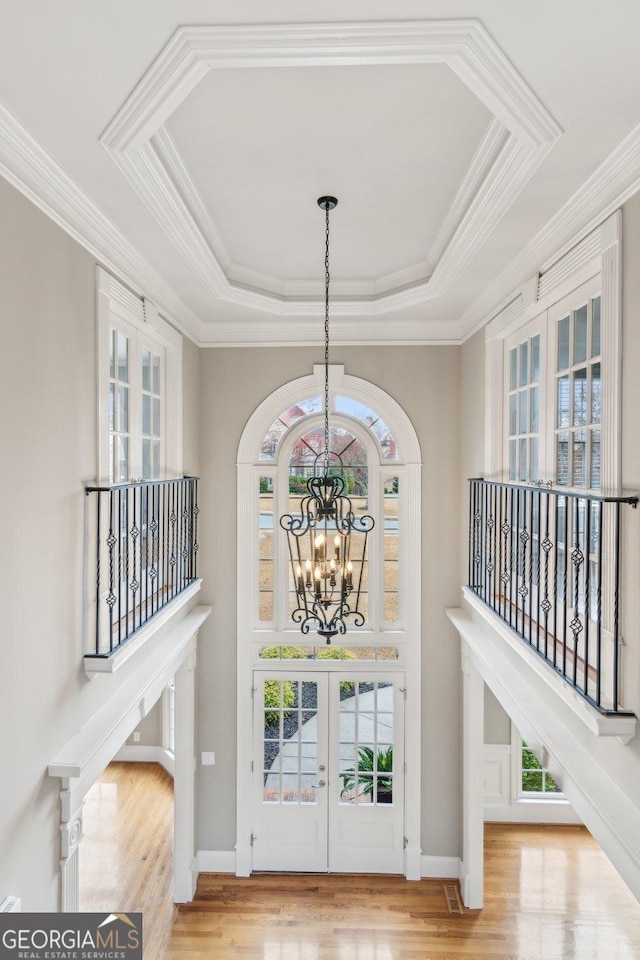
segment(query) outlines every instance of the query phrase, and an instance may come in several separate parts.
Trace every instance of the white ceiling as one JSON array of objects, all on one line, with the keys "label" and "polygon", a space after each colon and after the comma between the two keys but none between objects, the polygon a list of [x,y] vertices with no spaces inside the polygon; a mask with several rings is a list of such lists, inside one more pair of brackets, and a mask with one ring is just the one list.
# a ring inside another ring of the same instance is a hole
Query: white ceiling
[{"label": "white ceiling", "polygon": [[[327,0],[321,6],[292,0],[111,0],[107,5],[88,0],[35,0],[19,5],[3,2],[0,59],[0,170],[201,343],[317,342],[322,335],[323,216],[314,203],[321,193],[335,193],[340,203],[332,217],[332,337],[335,342],[458,342],[576,233],[587,228],[598,211],[626,194],[640,176],[640,71],[637,65],[640,5],[636,0],[542,0],[527,14],[513,1]],[[607,160],[625,137],[630,139],[619,164]]]}]

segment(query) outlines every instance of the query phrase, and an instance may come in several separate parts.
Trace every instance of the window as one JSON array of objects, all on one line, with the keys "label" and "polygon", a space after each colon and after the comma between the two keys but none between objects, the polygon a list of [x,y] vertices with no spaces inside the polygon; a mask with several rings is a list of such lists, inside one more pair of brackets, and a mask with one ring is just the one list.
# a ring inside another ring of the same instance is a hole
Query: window
[{"label": "window", "polygon": [[544,799],[550,797],[554,799],[564,799],[562,792],[547,770],[537,759],[524,740],[520,740],[520,789],[519,794],[522,799]]},{"label": "window", "polygon": [[[341,473],[356,517],[371,513],[376,523],[368,539],[367,555],[352,553],[353,579],[360,586],[360,609],[367,620],[363,628],[351,633],[348,644],[355,643],[363,631],[369,635],[357,647],[358,660],[398,660],[400,648],[380,641],[372,646],[370,634],[400,629],[404,619],[402,584],[404,563],[402,496],[406,483],[395,436],[385,419],[368,405],[339,392],[332,400],[330,432],[330,469]],[[275,418],[258,441],[252,482],[257,550],[251,618],[256,631],[296,632],[296,639],[283,645],[280,637],[255,646],[256,657],[297,657],[300,649],[306,659],[313,660],[317,655],[311,636],[305,644],[298,641],[298,627],[291,619],[297,605],[291,559],[278,520],[283,514],[299,515],[302,498],[307,494],[307,481],[322,467],[324,450],[323,397],[315,392],[291,404]],[[353,537],[352,550],[362,550],[364,537]],[[302,551],[308,549],[308,542],[303,538]]]},{"label": "window", "polygon": [[98,273],[99,304],[98,311],[99,425],[98,477],[111,483],[121,483],[137,479],[157,479],[181,474],[181,337],[153,310],[152,305],[133,294],[100,267]]},{"label": "window", "polygon": [[598,491],[601,487],[601,420],[603,383],[601,348],[601,277],[595,277],[504,340],[504,420],[503,473],[511,483],[535,483],[545,481],[557,486]]},{"label": "window", "polygon": [[507,459],[509,480],[513,482],[537,482],[540,478],[540,472],[544,467],[544,453],[541,449],[541,435],[544,443],[544,409],[545,398],[542,383],[544,376],[544,357],[545,333],[538,318],[506,343],[505,355],[507,366],[505,381],[507,385]]},{"label": "window", "polygon": [[555,481],[556,485],[599,490],[601,483],[600,457],[601,439],[601,355],[600,316],[601,296],[588,298],[555,321],[556,349],[555,380],[555,414],[554,447]]}]

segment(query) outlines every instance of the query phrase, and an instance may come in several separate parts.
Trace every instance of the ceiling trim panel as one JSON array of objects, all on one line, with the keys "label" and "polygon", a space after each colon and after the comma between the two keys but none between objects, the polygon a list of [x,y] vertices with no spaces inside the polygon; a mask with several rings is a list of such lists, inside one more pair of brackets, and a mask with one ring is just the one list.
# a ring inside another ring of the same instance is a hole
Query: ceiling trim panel
[{"label": "ceiling trim panel", "polygon": [[425,261],[373,281],[343,281],[334,285],[332,304],[335,316],[383,315],[446,294],[478,251],[563,132],[477,20],[392,22],[388,23],[194,26],[182,27],[174,35],[99,139],[203,286],[215,298],[263,313],[301,318],[323,315],[322,292],[317,283],[290,283],[231,263],[222,238],[163,124],[210,69],[401,64],[446,64],[495,115],[459,188],[430,252],[425,250]]}]

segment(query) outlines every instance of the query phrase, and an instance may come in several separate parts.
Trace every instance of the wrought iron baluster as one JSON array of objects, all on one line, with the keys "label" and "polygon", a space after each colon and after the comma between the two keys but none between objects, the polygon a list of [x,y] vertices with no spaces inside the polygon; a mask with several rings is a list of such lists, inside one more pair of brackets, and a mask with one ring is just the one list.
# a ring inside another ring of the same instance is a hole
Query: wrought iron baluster
[{"label": "wrought iron baluster", "polygon": [[615,547],[613,599],[613,710],[618,711],[619,687],[619,607],[620,573],[621,529],[621,505],[618,501],[615,505]]},{"label": "wrought iron baluster", "polygon": [[[470,486],[469,519],[469,587],[508,624],[585,699],[602,712],[626,715],[620,706],[620,651],[621,509],[624,502],[636,508],[638,497],[608,497],[567,491],[534,489],[521,485],[473,479]],[[612,631],[612,654],[603,645],[604,627]],[[610,508],[612,528],[609,534],[606,514]],[[611,557],[604,545],[607,536],[611,542]]]},{"label": "wrought iron baluster", "polygon": [[591,515],[592,501],[588,500],[584,502],[586,507],[584,540],[585,548],[585,567],[584,571],[585,593],[584,638],[584,679],[583,686],[585,694],[588,695],[589,687],[589,636],[591,616],[591,611],[590,607],[591,601],[590,585],[591,577]]},{"label": "wrought iron baluster", "polygon": [[602,702],[601,678],[602,670],[602,588],[603,566],[603,546],[605,531],[605,518],[607,511],[604,503],[600,503],[599,513],[598,569],[596,602],[597,610],[596,635],[596,705],[601,708]]},{"label": "wrought iron baluster", "polygon": [[545,537],[541,544],[542,549],[544,552],[544,598],[541,605],[544,615],[544,657],[548,658],[548,648],[549,612],[552,606],[549,596],[549,552],[554,547],[549,535],[550,494],[545,493]]},{"label": "wrought iron baluster", "polygon": [[584,561],[584,555],[580,543],[580,501],[576,498],[574,502],[574,536],[575,544],[571,556],[574,569],[573,574],[574,589],[573,594],[573,616],[570,625],[573,635],[573,653],[572,686],[577,687],[578,655],[579,637],[583,629],[579,608],[581,571]]}]

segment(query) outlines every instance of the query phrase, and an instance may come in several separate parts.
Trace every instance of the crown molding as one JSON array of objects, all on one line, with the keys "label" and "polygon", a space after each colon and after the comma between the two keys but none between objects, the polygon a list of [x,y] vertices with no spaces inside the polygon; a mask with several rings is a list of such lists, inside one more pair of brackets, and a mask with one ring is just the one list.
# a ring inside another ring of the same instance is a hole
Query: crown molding
[{"label": "crown molding", "polygon": [[460,318],[460,331],[463,342],[499,315],[506,305],[516,297],[519,289],[534,271],[540,271],[541,278],[576,247],[580,247],[576,254],[581,261],[589,254],[589,246],[582,243],[622,204],[640,189],[640,124],[638,124],[582,184],[521,252]]},{"label": "crown molding", "polygon": [[158,305],[165,316],[184,334],[196,341],[202,336],[202,323],[117,227],[65,171],[61,166],[26,130],[4,104],[0,103],[0,174],[30,201],[87,250],[104,266],[119,277],[137,296],[150,295]]},{"label": "crown molding", "polygon": [[[409,320],[391,323],[388,318],[371,317],[367,316],[356,319],[331,318],[331,342],[335,345],[378,345],[383,346],[403,345],[456,345],[461,343],[457,324],[438,321]],[[203,339],[197,345],[204,347],[221,347],[258,346],[265,347],[314,346],[323,344],[321,332],[317,322],[283,317],[268,323],[268,342],[265,338],[265,323],[263,319],[252,321],[221,321],[206,326]]]},{"label": "crown molding", "polygon": [[230,262],[226,246],[164,124],[210,69],[333,65],[446,64],[490,110],[494,117],[476,152],[426,260],[372,281],[350,280],[334,285],[332,303],[335,316],[382,315],[446,294],[476,254],[562,132],[478,20],[427,20],[368,23],[189,26],[178,29],[99,139],[197,278],[212,297],[267,314],[291,317],[323,315],[322,291],[315,282],[288,282]]}]

